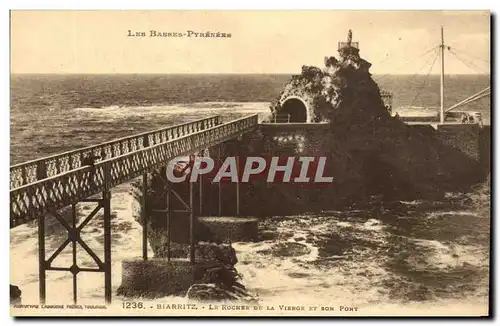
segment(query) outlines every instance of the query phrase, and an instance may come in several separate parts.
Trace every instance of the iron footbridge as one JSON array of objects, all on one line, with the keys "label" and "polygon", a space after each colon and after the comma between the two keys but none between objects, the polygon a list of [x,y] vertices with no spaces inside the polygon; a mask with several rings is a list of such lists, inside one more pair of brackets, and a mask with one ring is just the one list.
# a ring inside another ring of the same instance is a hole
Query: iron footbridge
[{"label": "iron footbridge", "polygon": [[[104,272],[105,301],[111,303],[111,211],[110,207],[111,189],[143,175],[143,192],[146,192],[148,173],[153,173],[165,168],[169,161],[177,157],[191,155],[239,137],[243,134],[251,131],[258,126],[258,116],[255,114],[222,124],[219,115],[118,139],[97,145],[71,151],[15,165],[10,167],[10,228],[35,220],[38,220],[39,290],[41,304],[45,303],[46,293],[46,271],[64,271],[73,273],[73,301],[77,302],[77,273],[82,272]],[[103,210],[104,246],[104,257],[103,261],[87,246],[80,236],[80,232],[101,209]],[[68,236],[61,246],[47,259],[45,249],[45,219],[49,216],[54,216],[67,230]],[[76,246],[77,242],[92,257],[98,268],[83,268],[76,264]],[[52,266],[53,261],[71,242],[73,246],[73,264],[68,267]],[[193,263],[195,242],[193,228],[194,223],[193,196],[191,191],[189,203],[179,198],[185,205],[191,221],[190,238],[190,259]],[[78,202],[93,202],[97,207],[77,225],[76,206]],[[147,260],[147,223],[143,223],[143,257]],[[72,207],[72,221],[65,220],[58,211],[66,207]],[[170,193],[179,196],[165,184],[170,202]],[[170,218],[167,211],[167,223]]]}]

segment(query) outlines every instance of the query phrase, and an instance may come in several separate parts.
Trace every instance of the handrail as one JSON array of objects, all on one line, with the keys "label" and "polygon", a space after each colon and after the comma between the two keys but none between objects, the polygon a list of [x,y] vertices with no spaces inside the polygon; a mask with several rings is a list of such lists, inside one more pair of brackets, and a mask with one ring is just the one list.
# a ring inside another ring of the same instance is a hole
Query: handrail
[{"label": "handrail", "polygon": [[41,158],[14,165],[10,167],[10,189],[17,188],[23,185],[28,184],[65,172],[73,170],[86,165],[85,158],[89,156],[91,163],[97,162],[150,146],[194,132],[215,126],[220,123],[219,116],[211,116],[211,117],[162,128],[116,139],[106,142]]},{"label": "handrail", "polygon": [[25,185],[10,190],[10,220],[11,228],[24,223],[50,211],[59,209],[131,180],[146,172],[153,171],[166,164],[175,157],[184,156],[203,149],[211,147],[233,138],[258,125],[258,115],[254,114],[243,118],[202,130],[114,157],[97,162],[94,166],[87,166],[68,171]]},{"label": "handrail", "polygon": [[290,121],[291,115],[289,114],[275,114],[274,117],[274,123],[281,123],[281,117],[285,118],[286,122],[286,123],[290,123]]}]

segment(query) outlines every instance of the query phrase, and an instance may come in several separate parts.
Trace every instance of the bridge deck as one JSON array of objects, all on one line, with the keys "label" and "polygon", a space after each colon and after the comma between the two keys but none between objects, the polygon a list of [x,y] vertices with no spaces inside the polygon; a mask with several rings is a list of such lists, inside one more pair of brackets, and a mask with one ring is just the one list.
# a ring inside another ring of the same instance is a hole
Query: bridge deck
[{"label": "bridge deck", "polygon": [[[21,164],[11,167],[10,213],[11,228],[33,219],[51,210],[56,210],[77,202],[103,191],[108,190],[120,184],[131,180],[147,172],[153,171],[164,165],[173,158],[191,154],[195,152],[221,143],[236,137],[242,133],[251,130],[258,125],[258,115],[256,114],[219,125],[218,117],[213,117],[134,136],[124,138],[114,141]],[[83,164],[84,157],[89,154],[102,157],[92,166]]]}]

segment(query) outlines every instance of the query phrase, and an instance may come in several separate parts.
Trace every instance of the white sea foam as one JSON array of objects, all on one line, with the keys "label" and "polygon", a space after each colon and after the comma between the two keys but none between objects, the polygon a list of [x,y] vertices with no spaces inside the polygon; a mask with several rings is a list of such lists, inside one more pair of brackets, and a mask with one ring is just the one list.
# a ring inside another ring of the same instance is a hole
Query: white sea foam
[{"label": "white sea foam", "polygon": [[432,249],[425,257],[426,263],[423,267],[424,268],[431,266],[434,268],[444,269],[460,267],[465,264],[479,267],[488,265],[488,255],[485,255],[484,250],[480,250],[476,246],[464,245],[455,243],[451,244],[446,244],[436,240],[420,239],[412,239],[417,245]]},{"label": "white sea foam", "polygon": [[127,117],[151,116],[178,115],[189,115],[206,116],[214,114],[234,113],[245,114],[259,113],[265,115],[269,114],[269,102],[204,102],[200,103],[195,103],[178,104],[166,105],[138,106],[112,106],[100,108],[75,108],[76,113],[85,113],[104,118],[108,118],[117,119]]}]

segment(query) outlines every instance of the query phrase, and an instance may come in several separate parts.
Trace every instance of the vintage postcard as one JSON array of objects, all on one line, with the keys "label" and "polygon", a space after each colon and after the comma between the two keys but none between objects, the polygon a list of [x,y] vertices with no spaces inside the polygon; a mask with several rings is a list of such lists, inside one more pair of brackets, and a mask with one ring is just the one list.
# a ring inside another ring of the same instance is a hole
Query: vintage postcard
[{"label": "vintage postcard", "polygon": [[490,91],[490,11],[29,11],[13,10],[10,14],[11,33],[10,142],[10,312],[14,316],[490,316],[490,203],[491,106]]}]

